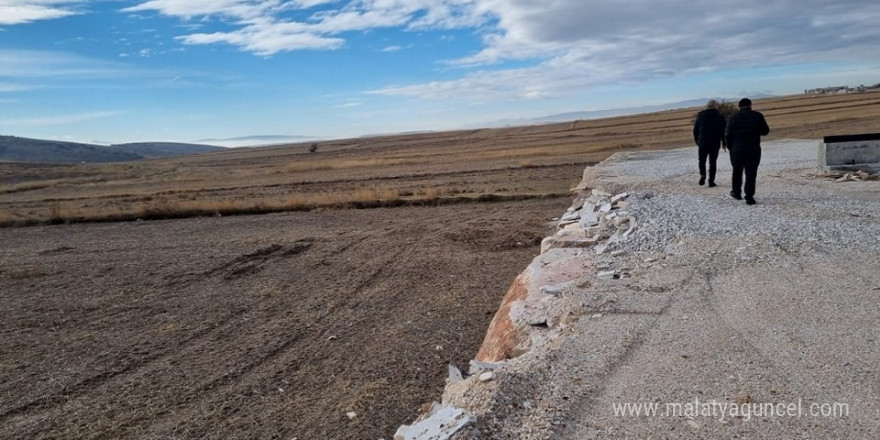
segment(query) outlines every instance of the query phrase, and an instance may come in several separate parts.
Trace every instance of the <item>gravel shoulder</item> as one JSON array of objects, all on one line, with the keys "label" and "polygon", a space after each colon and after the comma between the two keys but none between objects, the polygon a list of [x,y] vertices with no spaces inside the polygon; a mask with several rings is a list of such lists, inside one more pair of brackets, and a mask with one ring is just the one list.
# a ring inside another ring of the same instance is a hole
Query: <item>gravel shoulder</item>
[{"label": "gravel shoulder", "polygon": [[[696,150],[618,154],[585,172],[585,186],[613,193],[629,192],[627,211],[638,220],[636,228],[626,241],[612,243],[603,255],[587,250],[553,249],[558,258],[579,259],[585,271],[561,285],[562,296],[546,298],[548,313],[564,314],[559,324],[536,328],[538,344],[522,356],[498,363],[493,381],[480,382],[475,376],[448,388],[443,403],[469,409],[478,421],[459,436],[469,438],[577,439],[782,438],[880,438],[880,279],[880,181],[837,182],[815,176],[817,140],[767,142],[758,179],[757,206],[749,206],[728,196],[730,166],[725,155],[719,158],[719,187],[697,187]],[[615,270],[624,275],[618,279],[597,278],[597,268]],[[653,404],[657,413],[644,414]]]}]

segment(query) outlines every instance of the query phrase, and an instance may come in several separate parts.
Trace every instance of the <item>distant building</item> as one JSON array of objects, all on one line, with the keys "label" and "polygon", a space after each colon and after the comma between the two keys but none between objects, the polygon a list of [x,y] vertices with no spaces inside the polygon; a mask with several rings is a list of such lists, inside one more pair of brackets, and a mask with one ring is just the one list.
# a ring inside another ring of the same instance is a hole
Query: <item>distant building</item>
[{"label": "distant building", "polygon": [[812,95],[839,94],[850,93],[860,93],[869,91],[880,90],[880,83],[868,86],[862,85],[856,87],[842,86],[838,86],[809,89],[805,89],[803,94]]}]

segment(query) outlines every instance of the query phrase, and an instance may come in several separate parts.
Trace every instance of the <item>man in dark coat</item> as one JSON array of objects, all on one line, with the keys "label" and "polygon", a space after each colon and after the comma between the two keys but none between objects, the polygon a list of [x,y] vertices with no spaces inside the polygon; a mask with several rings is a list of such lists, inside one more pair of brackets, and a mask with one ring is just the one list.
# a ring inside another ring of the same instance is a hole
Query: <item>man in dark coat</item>
[{"label": "man in dark coat", "polygon": [[699,172],[700,176],[699,185],[704,185],[706,181],[706,160],[709,159],[709,175],[708,177],[709,187],[715,187],[716,165],[719,150],[723,144],[725,144],[723,137],[725,126],[725,119],[720,113],[718,109],[718,103],[714,100],[709,100],[707,104],[707,108],[699,113],[694,124],[693,131],[694,140],[698,147]]},{"label": "man in dark coat", "polygon": [[[752,205],[756,203],[754,198],[757,172],[761,156],[760,137],[768,134],[770,129],[763,115],[751,109],[752,103],[750,99],[744,98],[738,102],[739,111],[730,117],[727,123],[725,131],[726,144],[730,151],[731,161],[733,168],[731,196],[739,201],[744,193],[747,204]],[[745,184],[743,189],[743,172],[745,176]]]}]

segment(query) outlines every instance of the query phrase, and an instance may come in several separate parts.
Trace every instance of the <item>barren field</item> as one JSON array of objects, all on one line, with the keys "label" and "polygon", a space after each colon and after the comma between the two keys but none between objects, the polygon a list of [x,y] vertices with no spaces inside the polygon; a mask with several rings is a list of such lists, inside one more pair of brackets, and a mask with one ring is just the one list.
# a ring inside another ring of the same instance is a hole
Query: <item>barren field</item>
[{"label": "barren field", "polygon": [[[559,211],[569,200],[560,198],[519,202],[325,212],[41,227],[2,230],[0,287],[3,318],[0,335],[0,438],[256,438],[345,439],[382,438],[416,415],[421,405],[435,398],[444,383],[446,363],[466,365],[479,343],[505,289],[534,254],[541,239],[548,234],[544,213]],[[351,421],[345,413],[358,413]]]},{"label": "barren field", "polygon": [[[0,163],[0,225],[165,218],[204,215],[310,210],[327,207],[366,207],[455,202],[490,195],[496,199],[521,199],[563,194],[580,179],[580,173],[570,173],[571,166],[583,167],[623,150],[675,148],[692,144],[691,126],[697,109],[691,108],[651,114],[533,126],[369,137],[253,149],[241,148],[219,153],[128,163],[64,166]],[[765,113],[772,129],[769,139],[814,138],[837,134],[880,132],[880,92],[821,96],[792,96],[756,101],[755,108]]]},{"label": "barren field", "polygon": [[[363,138],[320,142],[313,153],[311,144],[236,150],[221,153],[130,163],[67,166],[0,163],[0,224],[11,227],[0,229],[0,426],[0,438],[309,438],[387,439],[397,426],[415,418],[421,406],[439,396],[449,361],[464,367],[476,352],[488,324],[512,279],[537,255],[540,239],[551,232],[546,223],[569,207],[568,190],[579,181],[583,168],[621,150],[674,148],[691,145],[691,122],[696,108],[645,115],[537,126]],[[766,113],[774,138],[816,138],[826,135],[880,131],[880,93],[820,97],[788,97],[756,101],[755,108]],[[173,220],[85,223],[192,216]]]}]

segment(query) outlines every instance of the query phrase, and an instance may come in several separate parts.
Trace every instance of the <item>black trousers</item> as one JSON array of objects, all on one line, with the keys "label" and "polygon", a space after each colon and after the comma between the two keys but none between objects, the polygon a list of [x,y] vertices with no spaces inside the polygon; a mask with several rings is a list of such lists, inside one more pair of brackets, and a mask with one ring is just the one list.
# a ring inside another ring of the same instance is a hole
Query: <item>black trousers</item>
[{"label": "black trousers", "polygon": [[[753,197],[755,193],[757,172],[760,162],[761,156],[761,151],[759,147],[758,149],[745,151],[743,150],[730,150],[731,163],[733,168],[732,181],[732,190],[735,194],[742,195],[748,198]],[[745,174],[745,184],[743,189],[743,174]]]},{"label": "black trousers", "polygon": [[699,172],[701,179],[706,177],[706,164],[707,158],[709,163],[708,176],[708,180],[710,183],[714,183],[716,175],[717,163],[720,147],[708,147],[698,146],[699,168]]}]

